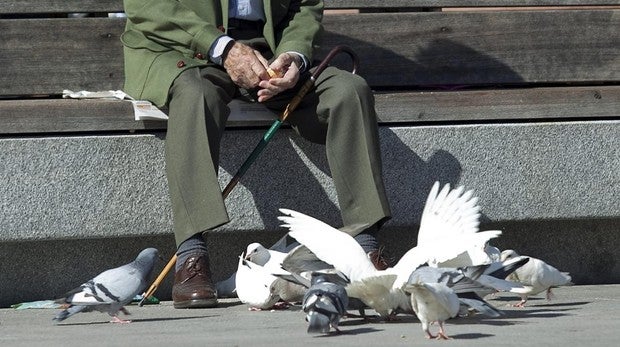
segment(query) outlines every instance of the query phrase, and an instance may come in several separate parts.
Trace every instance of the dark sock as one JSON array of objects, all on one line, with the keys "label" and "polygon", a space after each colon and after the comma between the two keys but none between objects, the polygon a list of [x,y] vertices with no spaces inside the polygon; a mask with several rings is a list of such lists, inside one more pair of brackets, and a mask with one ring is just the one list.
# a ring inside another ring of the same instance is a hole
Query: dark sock
[{"label": "dark sock", "polygon": [[177,255],[177,259],[175,269],[177,271],[182,267],[184,263],[191,255],[204,253],[203,254],[208,256],[207,250],[207,246],[205,241],[201,233],[198,233],[182,242],[179,246],[176,253]]},{"label": "dark sock", "polygon": [[357,242],[359,243],[366,253],[368,253],[372,251],[377,250],[379,246],[375,235],[376,231],[364,231],[354,237]]}]

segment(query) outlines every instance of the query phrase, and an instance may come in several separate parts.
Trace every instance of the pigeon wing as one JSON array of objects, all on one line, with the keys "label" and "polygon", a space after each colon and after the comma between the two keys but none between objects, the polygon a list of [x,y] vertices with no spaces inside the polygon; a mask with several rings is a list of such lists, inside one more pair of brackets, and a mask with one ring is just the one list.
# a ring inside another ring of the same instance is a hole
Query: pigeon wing
[{"label": "pigeon wing", "polygon": [[292,210],[284,209],[279,209],[285,215],[277,218],[284,223],[283,226],[289,229],[289,235],[305,246],[319,258],[342,272],[353,281],[374,274],[376,271],[373,265],[362,248],[353,237],[332,227],[325,223],[314,218]]}]

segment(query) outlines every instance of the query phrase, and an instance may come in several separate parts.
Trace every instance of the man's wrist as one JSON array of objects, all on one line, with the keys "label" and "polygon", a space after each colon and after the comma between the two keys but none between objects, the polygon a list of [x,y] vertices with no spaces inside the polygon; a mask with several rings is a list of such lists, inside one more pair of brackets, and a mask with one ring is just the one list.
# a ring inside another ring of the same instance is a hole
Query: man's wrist
[{"label": "man's wrist", "polygon": [[304,72],[307,68],[308,64],[304,55],[300,53],[293,51],[289,51],[285,53],[287,53],[291,55],[291,56],[295,58],[295,61],[298,66],[300,72]]}]

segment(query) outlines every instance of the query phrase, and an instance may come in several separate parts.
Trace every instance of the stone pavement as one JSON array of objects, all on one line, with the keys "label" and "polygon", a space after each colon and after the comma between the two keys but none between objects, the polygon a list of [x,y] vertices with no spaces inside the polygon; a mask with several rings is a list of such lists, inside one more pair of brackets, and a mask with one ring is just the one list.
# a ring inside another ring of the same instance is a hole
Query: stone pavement
[{"label": "stone pavement", "polygon": [[[140,307],[130,305],[132,323],[123,325],[108,323],[108,315],[96,312],[78,314],[57,325],[50,320],[56,313],[55,309],[0,310],[0,346],[173,346],[310,346],[315,345],[340,346],[435,346],[439,345],[466,346],[522,346],[528,344],[539,344],[545,346],[617,346],[620,338],[620,285],[595,285],[558,288],[552,301],[546,301],[541,294],[531,299],[525,308],[515,308],[508,305],[518,301],[517,297],[504,293],[489,301],[506,313],[501,318],[466,317],[448,320],[445,331],[454,339],[449,341],[425,340],[419,321],[412,315],[399,315],[399,321],[389,323],[352,318],[343,320],[341,324],[342,334],[318,335],[307,335],[304,315],[297,305],[282,311],[250,311],[236,299],[224,299],[216,309],[177,310],[168,302]],[[435,332],[438,326],[433,326],[431,331]]]}]

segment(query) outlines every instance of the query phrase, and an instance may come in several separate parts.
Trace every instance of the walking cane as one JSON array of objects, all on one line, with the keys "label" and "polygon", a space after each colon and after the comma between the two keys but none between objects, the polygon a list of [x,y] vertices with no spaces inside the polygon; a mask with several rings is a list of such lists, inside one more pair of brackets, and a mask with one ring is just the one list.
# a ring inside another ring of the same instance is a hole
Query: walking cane
[{"label": "walking cane", "polygon": [[[351,57],[353,64],[352,73],[356,73],[359,61],[357,54],[349,47],[344,45],[340,45],[333,48],[318,66],[310,77],[304,84],[286,107],[279,117],[271,126],[261,139],[249,156],[231,179],[222,192],[223,199],[226,199],[232,190],[269,142],[281,125],[296,108],[306,94],[314,85],[318,77],[328,65],[332,58],[341,52],[345,52]],[[153,294],[177,260],[175,253],[150,287],[143,295],[138,305],[143,306],[145,300]]]}]

